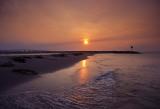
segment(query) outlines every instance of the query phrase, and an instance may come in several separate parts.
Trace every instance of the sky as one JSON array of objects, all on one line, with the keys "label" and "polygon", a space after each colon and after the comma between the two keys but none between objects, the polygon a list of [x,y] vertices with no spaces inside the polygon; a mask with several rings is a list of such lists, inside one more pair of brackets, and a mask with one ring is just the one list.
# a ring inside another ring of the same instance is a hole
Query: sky
[{"label": "sky", "polygon": [[[0,49],[3,50],[28,49],[41,50],[129,50],[132,44],[136,50],[147,51],[152,51],[159,50],[160,44],[160,4],[160,0],[0,0]],[[89,40],[89,44],[85,46],[82,42],[85,37]]]}]

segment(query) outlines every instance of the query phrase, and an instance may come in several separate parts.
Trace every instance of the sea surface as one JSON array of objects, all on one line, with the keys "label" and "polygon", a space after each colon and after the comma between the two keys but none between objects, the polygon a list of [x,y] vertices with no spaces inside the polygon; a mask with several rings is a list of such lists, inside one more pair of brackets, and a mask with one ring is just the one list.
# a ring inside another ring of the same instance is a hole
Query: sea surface
[{"label": "sea surface", "polygon": [[90,56],[86,59],[79,62],[70,67],[54,72],[48,72],[44,74],[37,78],[22,84],[16,86],[10,89],[0,96],[0,109],[160,109],[160,54],[95,54],[97,55]]}]

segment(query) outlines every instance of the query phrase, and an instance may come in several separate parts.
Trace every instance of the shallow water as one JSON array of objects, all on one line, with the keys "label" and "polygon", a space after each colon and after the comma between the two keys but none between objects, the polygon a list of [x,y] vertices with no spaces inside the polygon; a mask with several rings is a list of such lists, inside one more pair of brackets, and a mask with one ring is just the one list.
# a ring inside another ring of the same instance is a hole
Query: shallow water
[{"label": "shallow water", "polygon": [[153,54],[131,55],[127,54],[123,55],[117,54],[118,55],[108,54],[98,54],[93,56],[89,56],[87,60],[83,60],[68,68],[60,70],[55,72],[51,72],[46,74],[40,75],[40,77],[31,81],[21,84],[7,91],[2,95],[0,95],[0,105],[1,109],[159,109],[160,107],[160,54]]}]

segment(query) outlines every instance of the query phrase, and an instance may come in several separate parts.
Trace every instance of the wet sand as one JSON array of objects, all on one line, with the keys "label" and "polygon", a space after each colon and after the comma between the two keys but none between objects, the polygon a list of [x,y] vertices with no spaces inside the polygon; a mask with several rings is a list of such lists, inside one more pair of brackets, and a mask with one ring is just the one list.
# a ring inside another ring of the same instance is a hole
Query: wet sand
[{"label": "wet sand", "polygon": [[51,55],[26,55],[20,56],[22,55],[6,56],[0,56],[0,87],[0,93],[5,92],[5,90],[9,90],[10,88],[23,83],[31,80],[35,78],[38,78],[41,74],[46,73],[53,72],[70,66],[76,63],[77,62],[87,58],[87,55],[85,54],[79,54],[81,55],[73,54],[55,54]]}]

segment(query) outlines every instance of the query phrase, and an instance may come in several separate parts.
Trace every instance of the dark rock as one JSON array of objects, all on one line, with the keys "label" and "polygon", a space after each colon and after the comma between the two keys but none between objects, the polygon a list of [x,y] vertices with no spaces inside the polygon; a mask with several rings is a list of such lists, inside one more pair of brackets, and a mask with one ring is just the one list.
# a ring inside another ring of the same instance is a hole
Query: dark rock
[{"label": "dark rock", "polygon": [[83,53],[71,53],[75,56],[79,56],[84,54]]},{"label": "dark rock", "polygon": [[8,61],[8,62],[1,64],[0,67],[13,67],[14,65],[12,62]]},{"label": "dark rock", "polygon": [[12,71],[20,74],[27,75],[36,75],[39,74],[35,71],[28,69],[13,69]]},{"label": "dark rock", "polygon": [[38,59],[43,59],[43,56],[38,55],[36,56],[34,57]]},{"label": "dark rock", "polygon": [[23,57],[12,57],[12,60],[19,63],[26,63],[26,59]]},{"label": "dark rock", "polygon": [[58,57],[66,57],[68,55],[66,54],[55,54],[51,56]]}]

